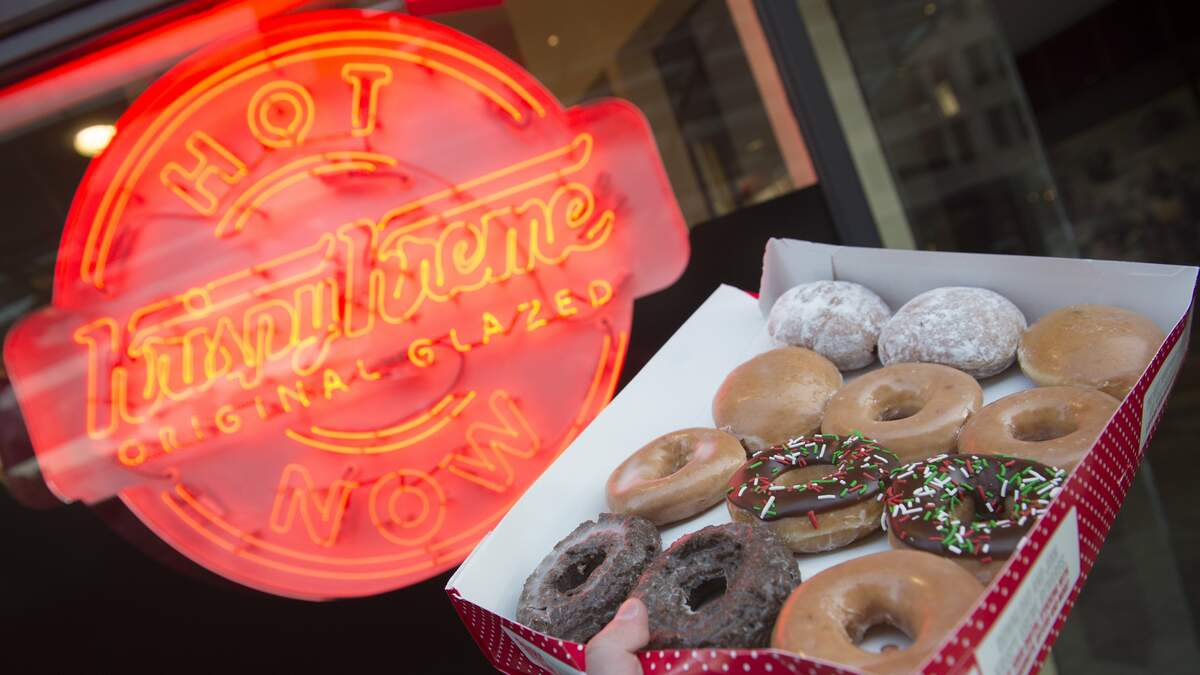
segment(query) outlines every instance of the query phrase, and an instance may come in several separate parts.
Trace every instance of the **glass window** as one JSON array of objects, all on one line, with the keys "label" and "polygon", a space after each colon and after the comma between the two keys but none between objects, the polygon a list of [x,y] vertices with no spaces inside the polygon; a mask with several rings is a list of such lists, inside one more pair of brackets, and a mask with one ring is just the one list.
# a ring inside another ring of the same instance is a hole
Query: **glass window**
[{"label": "glass window", "polygon": [[1000,106],[994,106],[986,110],[986,117],[991,132],[992,139],[996,147],[1006,147],[1011,145],[1013,141],[1008,124],[1008,111],[1006,107]]},{"label": "glass window", "polygon": [[[1070,255],[1076,251],[1041,146],[1032,129],[1024,93],[1011,60],[997,36],[999,31],[990,3],[973,0],[920,1],[916,0],[831,0],[830,6],[896,187],[918,247],[987,252],[1019,252]],[[918,78],[925,93],[925,101],[901,100],[897,93],[912,91]]]},{"label": "glass window", "polygon": [[955,142],[958,162],[968,164],[973,161],[976,155],[968,124],[965,120],[959,119],[952,123],[950,128]]},{"label": "glass window", "polygon": [[985,57],[985,48],[983,43],[977,42],[968,46],[964,52],[972,83],[976,85],[982,85],[987,83],[991,78],[991,68]]},{"label": "glass window", "polygon": [[580,5],[549,0],[534,0],[437,16],[437,20],[483,40],[515,60],[541,79],[564,104],[572,105],[605,96],[617,96],[634,102],[649,118],[685,217],[693,225],[811,184],[815,179],[805,153],[800,169],[796,168],[798,131],[781,86],[764,86],[764,82],[775,82],[772,63],[752,3],[717,0],[628,0]]}]

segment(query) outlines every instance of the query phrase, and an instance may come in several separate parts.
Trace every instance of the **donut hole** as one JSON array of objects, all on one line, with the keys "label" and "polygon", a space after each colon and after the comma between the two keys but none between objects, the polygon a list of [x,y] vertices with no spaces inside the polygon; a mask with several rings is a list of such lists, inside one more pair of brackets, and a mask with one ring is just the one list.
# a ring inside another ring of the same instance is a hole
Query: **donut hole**
[{"label": "donut hole", "polygon": [[921,411],[925,406],[926,402],[920,392],[911,390],[903,390],[886,387],[879,392],[877,399],[877,405],[874,416],[874,420],[880,422],[898,421],[912,417]]},{"label": "donut hole", "polygon": [[1047,441],[1063,437],[1075,432],[1079,427],[1060,410],[1052,409],[1049,410],[1028,411],[1014,416],[1011,421],[1009,431],[1012,437],[1019,441],[1033,443]]},{"label": "donut hole", "polygon": [[554,587],[558,592],[566,594],[578,588],[588,581],[594,571],[604,563],[607,557],[607,552],[603,549],[588,548],[581,550],[570,550],[564,554],[565,560],[560,573],[553,583]]},{"label": "donut hole", "polygon": [[706,605],[718,599],[724,595],[727,589],[727,580],[723,570],[718,575],[700,579],[697,583],[686,589],[686,603],[690,611],[696,612]]},{"label": "donut hole", "polygon": [[663,442],[659,448],[659,468],[654,478],[658,479],[668,477],[676,473],[684,467],[691,461],[693,454],[691,446],[686,439],[676,437]]},{"label": "donut hole", "polygon": [[[969,525],[975,522],[1003,519],[1013,512],[1015,503],[1013,494],[1008,494],[1003,498],[993,499],[985,501],[973,493],[970,494],[961,494],[956,508],[952,509],[950,515],[964,525]],[[987,510],[989,505],[992,510]]]},{"label": "donut hole", "polygon": [[853,645],[866,652],[877,653],[908,649],[913,643],[912,635],[904,625],[892,612],[880,607],[868,607],[864,613],[850,616],[846,623],[846,634]]},{"label": "donut hole", "polygon": [[982,514],[985,518],[992,519],[1002,519],[1010,517],[1017,514],[1016,502],[1016,498],[1011,492],[995,506],[996,510],[995,513]]},{"label": "donut hole", "polygon": [[876,417],[876,421],[886,422],[906,419],[915,415],[923,409],[923,404],[914,400],[908,400],[887,406],[880,410]]},{"label": "donut hole", "polygon": [[912,645],[914,641],[909,634],[890,620],[885,619],[873,623],[862,630],[860,635],[855,636],[854,643],[857,648],[870,653],[886,653],[904,650]]},{"label": "donut hole", "polygon": [[716,536],[694,537],[683,544],[678,553],[679,565],[676,578],[679,587],[683,592],[687,607],[693,613],[725,596],[728,585],[728,579],[737,575],[743,555],[742,544],[728,536],[717,534]]},{"label": "donut hole", "polygon": [[[973,493],[960,493],[956,506],[950,511],[950,515],[961,523],[967,525],[978,520],[1001,519],[1011,503],[1011,499],[1005,500],[994,500],[986,502]],[[993,510],[988,512],[986,505],[990,503]]]}]

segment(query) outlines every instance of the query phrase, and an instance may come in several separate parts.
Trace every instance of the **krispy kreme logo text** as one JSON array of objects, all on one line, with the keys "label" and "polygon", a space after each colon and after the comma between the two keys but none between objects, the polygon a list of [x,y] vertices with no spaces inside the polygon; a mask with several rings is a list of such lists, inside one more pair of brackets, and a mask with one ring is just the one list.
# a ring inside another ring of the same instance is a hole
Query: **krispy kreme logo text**
[{"label": "krispy kreme logo text", "polygon": [[[310,405],[313,398],[331,399],[355,382],[381,376],[358,358],[352,371],[342,372],[328,366],[332,352],[379,329],[406,326],[419,311],[435,312],[464,294],[487,292],[488,288],[602,247],[613,232],[615,213],[598,209],[590,187],[570,180],[538,190],[552,179],[563,179],[587,165],[594,140],[583,133],[569,145],[521,163],[521,170],[545,172],[519,185],[503,184],[512,167],[471,183],[501,196],[477,199],[425,218],[405,217],[416,209],[404,204],[376,220],[358,219],[321,236],[312,244],[135,309],[124,321],[105,316],[78,328],[73,338],[88,351],[87,430],[93,439],[132,434],[118,445],[117,459],[130,467],[200,442],[212,434],[241,431],[248,407],[260,420]],[[460,354],[482,348],[513,333],[531,332],[607,303],[614,296],[613,282],[599,276],[578,288],[561,287],[545,298],[531,297],[511,306],[485,310],[441,334],[410,338],[403,352],[414,366],[424,368],[436,363],[435,343],[447,343]],[[225,379],[254,394],[241,406],[228,402],[202,414],[193,413],[186,429],[165,425],[146,433],[165,407],[185,401]],[[283,364],[296,378],[279,385],[266,376],[273,363]],[[171,183],[177,195],[189,194],[180,185]],[[564,157],[574,161],[554,167]],[[425,206],[439,200],[423,198]]]},{"label": "krispy kreme logo text", "polygon": [[186,60],[146,91],[120,120],[115,141],[91,166],[75,199],[60,248],[53,306],[29,315],[10,333],[4,353],[44,476],[60,498],[92,502],[116,495],[172,547],[222,575],[269,592],[314,599],[380,592],[426,578],[457,563],[614,393],[628,341],[633,298],[671,283],[686,261],[686,232],[645,121],[630,105],[612,100],[564,110],[534,79],[491,49],[440,26],[408,17],[346,10],[299,15]]}]

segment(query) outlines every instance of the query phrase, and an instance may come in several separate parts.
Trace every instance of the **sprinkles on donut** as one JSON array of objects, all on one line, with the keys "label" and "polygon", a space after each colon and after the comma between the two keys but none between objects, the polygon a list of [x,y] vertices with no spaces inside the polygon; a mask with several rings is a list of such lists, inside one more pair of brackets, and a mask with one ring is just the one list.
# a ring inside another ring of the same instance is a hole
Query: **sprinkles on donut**
[{"label": "sprinkles on donut", "polygon": [[[796,438],[754,454],[731,478],[727,492],[727,499],[731,515],[736,521],[745,522],[755,519],[764,522],[796,552],[816,552],[839,548],[877,529],[882,510],[876,498],[883,494],[885,478],[900,461],[894,454],[858,434],[843,437],[829,434]],[[792,471],[815,466],[828,466],[834,469],[825,476],[791,484],[780,478]]]},{"label": "sprinkles on donut", "polygon": [[1068,473],[1062,469],[1003,455],[942,455],[920,462],[905,465],[893,470],[884,498],[886,527],[894,548],[921,550],[953,559],[987,583],[1016,548],[1021,540],[1061,490]]}]

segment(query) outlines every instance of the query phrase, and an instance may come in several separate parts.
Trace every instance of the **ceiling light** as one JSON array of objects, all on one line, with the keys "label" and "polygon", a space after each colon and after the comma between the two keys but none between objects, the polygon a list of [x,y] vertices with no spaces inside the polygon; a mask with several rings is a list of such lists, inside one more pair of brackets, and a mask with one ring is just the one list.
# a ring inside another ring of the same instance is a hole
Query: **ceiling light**
[{"label": "ceiling light", "polygon": [[99,124],[81,128],[76,133],[74,139],[74,148],[81,155],[87,157],[95,157],[108,146],[116,132],[116,128],[110,124]]},{"label": "ceiling light", "polygon": [[934,89],[934,93],[942,113],[944,117],[949,118],[956,116],[961,110],[959,102],[955,93],[950,83],[946,81],[942,81],[937,84]]}]

